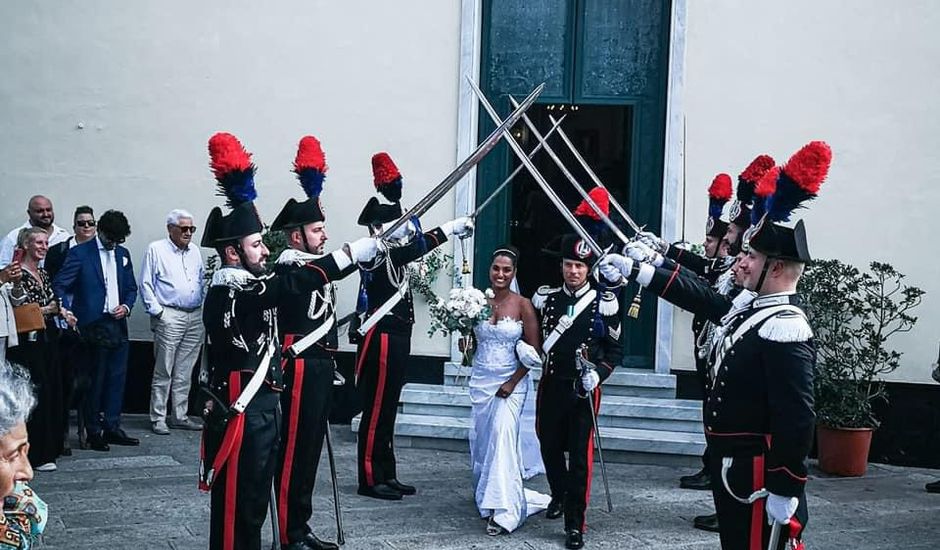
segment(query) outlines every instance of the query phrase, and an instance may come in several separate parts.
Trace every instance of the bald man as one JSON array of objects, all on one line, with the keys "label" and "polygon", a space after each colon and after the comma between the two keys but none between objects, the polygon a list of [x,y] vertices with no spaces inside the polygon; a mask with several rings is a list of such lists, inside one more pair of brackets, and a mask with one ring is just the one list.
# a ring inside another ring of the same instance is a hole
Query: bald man
[{"label": "bald man", "polygon": [[16,243],[17,236],[22,228],[41,227],[48,235],[48,245],[51,247],[68,239],[70,235],[67,230],[54,224],[54,212],[52,203],[46,196],[36,195],[30,198],[27,209],[28,219],[25,223],[9,232],[0,244],[0,268],[4,267],[11,262]]}]

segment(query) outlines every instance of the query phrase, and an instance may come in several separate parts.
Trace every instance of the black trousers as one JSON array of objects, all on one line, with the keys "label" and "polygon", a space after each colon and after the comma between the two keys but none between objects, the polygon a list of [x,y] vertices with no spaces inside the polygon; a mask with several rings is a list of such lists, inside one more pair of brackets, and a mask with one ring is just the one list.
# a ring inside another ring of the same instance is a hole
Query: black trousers
[{"label": "black trousers", "polygon": [[[210,524],[210,550],[259,550],[261,546],[261,530],[267,514],[279,445],[279,395],[263,386],[244,412],[244,425],[240,445],[234,448],[227,462],[216,475],[211,489]],[[207,424],[206,447],[218,449],[222,432],[210,430]]]},{"label": "black trousers", "polygon": [[53,325],[45,330],[19,334],[19,345],[8,350],[8,358],[10,362],[21,365],[28,370],[36,395],[36,405],[27,422],[28,438],[30,446],[28,458],[33,467],[56,461],[63,448],[63,400],[58,355],[58,330]]},{"label": "black trousers", "polygon": [[[714,452],[711,467],[713,497],[719,521],[721,548],[725,550],[766,550],[771,532],[765,511],[765,499],[760,499],[752,504],[745,504],[738,501],[730,495],[721,480],[722,456]],[[731,489],[738,497],[747,498],[755,491],[764,488],[764,455],[742,454],[733,457],[733,463],[728,473],[728,482]],[[808,511],[804,492],[799,497],[799,505],[790,526],[782,528],[778,549],[783,550],[787,541],[791,538],[800,539],[808,520]]]},{"label": "black trousers", "polygon": [[[710,390],[710,377],[708,373],[708,359],[698,358],[698,348],[693,345],[693,350],[696,372],[696,379],[700,386],[702,398],[702,418],[705,419],[705,407]],[[707,443],[702,456],[703,469],[708,470],[710,467],[710,452]]]},{"label": "black trousers", "polygon": [[[578,529],[583,532],[586,528],[586,510],[590,497],[591,478],[593,465],[593,424],[589,399],[579,397],[574,388],[575,381],[558,379],[544,374],[540,381],[537,394],[536,431],[540,443],[542,456],[553,499],[564,499],[565,511],[565,529]],[[599,386],[593,392],[595,412],[600,403],[601,392]],[[566,451],[568,455],[567,465],[565,459]]]},{"label": "black trousers", "polygon": [[358,437],[358,479],[360,486],[373,486],[397,477],[393,440],[395,419],[411,347],[411,333],[388,332],[375,327],[364,336],[357,355],[356,383],[362,406],[362,414]]},{"label": "black trousers", "polygon": [[[281,408],[283,416],[282,440],[275,480],[277,499],[279,527],[282,544],[302,541],[311,530],[308,524],[313,512],[312,497],[333,395],[334,359],[322,357],[310,358],[299,357],[285,363],[285,389],[281,394]],[[286,335],[284,345],[288,348],[292,343],[291,335]]]}]

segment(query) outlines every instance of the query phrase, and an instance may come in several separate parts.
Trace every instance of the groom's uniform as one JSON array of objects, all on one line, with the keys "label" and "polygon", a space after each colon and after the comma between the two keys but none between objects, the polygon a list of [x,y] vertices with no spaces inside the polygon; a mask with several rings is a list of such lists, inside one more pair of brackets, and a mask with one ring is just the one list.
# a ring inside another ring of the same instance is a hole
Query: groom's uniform
[{"label": "groom's uniform", "polygon": [[[581,379],[583,374],[577,356],[583,350],[586,359],[595,365],[601,383],[606,380],[622,359],[618,302],[614,294],[595,287],[589,279],[580,289],[572,290],[564,286],[552,289],[541,287],[532,302],[541,312],[544,360],[537,396],[536,429],[554,504],[563,503],[566,532],[577,530],[580,534],[586,529],[585,512],[589,501],[593,456],[593,424],[589,398],[583,390]],[[596,256],[574,236],[562,239],[562,258],[583,262],[590,267],[596,260]],[[599,385],[592,391],[595,413],[600,404],[601,390]],[[568,452],[567,466],[563,455]]]}]

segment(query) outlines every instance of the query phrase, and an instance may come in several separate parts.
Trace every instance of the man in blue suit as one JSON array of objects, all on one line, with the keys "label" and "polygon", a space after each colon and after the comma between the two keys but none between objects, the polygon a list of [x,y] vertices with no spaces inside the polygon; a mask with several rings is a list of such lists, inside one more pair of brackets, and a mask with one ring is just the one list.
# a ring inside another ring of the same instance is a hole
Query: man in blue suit
[{"label": "man in blue suit", "polygon": [[120,426],[120,414],[122,409],[128,357],[128,336],[126,319],[137,298],[137,286],[129,253],[121,244],[130,233],[130,227],[124,213],[110,209],[102,215],[98,222],[98,234],[96,238],[71,248],[53,283],[55,294],[62,300],[70,297],[70,307],[78,319],[78,329],[89,350],[84,362],[92,384],[79,414],[83,415],[87,432],[87,444],[94,450],[109,451],[109,444],[126,445],[139,445],[139,440],[127,436]]}]

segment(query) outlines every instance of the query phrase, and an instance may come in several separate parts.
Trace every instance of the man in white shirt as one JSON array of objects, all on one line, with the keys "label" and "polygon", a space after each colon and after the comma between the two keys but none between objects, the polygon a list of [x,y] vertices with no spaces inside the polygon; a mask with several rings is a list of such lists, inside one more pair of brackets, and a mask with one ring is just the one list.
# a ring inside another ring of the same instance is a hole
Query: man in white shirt
[{"label": "man in white shirt", "polygon": [[[172,210],[167,217],[168,238],[150,243],[141,265],[140,295],[151,318],[151,327],[154,333],[155,361],[151,395],[150,418],[154,434],[169,435],[169,427],[194,430],[199,430],[203,426],[187,417],[188,401],[192,373],[204,336],[201,308],[204,296],[204,268],[199,247],[191,242],[196,229],[192,215],[184,210]],[[172,402],[172,416],[167,420],[167,406],[168,396]]]},{"label": "man in white shirt", "polygon": [[0,243],[0,267],[4,267],[11,262],[16,243],[17,237],[21,229],[32,227],[40,227],[48,233],[48,244],[50,248],[70,237],[69,231],[54,224],[54,212],[52,202],[46,197],[39,194],[30,198],[27,209],[28,219],[24,224],[10,231]]}]

